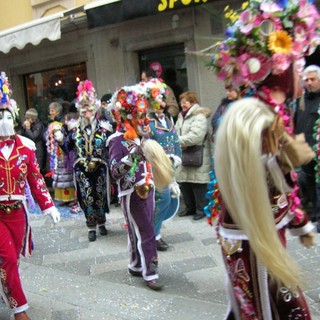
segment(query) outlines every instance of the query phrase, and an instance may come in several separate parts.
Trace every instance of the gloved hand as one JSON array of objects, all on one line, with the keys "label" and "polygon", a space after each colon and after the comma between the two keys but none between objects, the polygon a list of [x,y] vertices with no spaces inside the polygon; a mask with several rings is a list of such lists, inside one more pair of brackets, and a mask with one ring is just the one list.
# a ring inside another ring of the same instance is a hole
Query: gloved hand
[{"label": "gloved hand", "polygon": [[179,198],[181,193],[178,183],[176,181],[172,182],[169,186],[169,187],[172,199],[173,198]]},{"label": "gloved hand", "polygon": [[313,246],[314,246],[315,242],[314,241],[314,236],[315,238],[314,232],[310,232],[304,235],[299,236],[301,244],[305,247],[308,248],[309,248]]},{"label": "gloved hand", "polygon": [[48,210],[47,215],[48,213],[51,217],[54,223],[58,223],[60,220],[60,213],[57,209],[56,207],[52,207]]},{"label": "gloved hand", "polygon": [[64,136],[61,130],[56,131],[54,133],[54,137],[55,141],[57,141],[59,143],[63,142]]},{"label": "gloved hand", "polygon": [[110,132],[113,132],[113,128],[109,121],[101,121],[100,124],[101,127],[106,130]]},{"label": "gloved hand", "polygon": [[288,171],[289,171],[302,165],[309,163],[315,156],[315,154],[311,147],[306,143],[304,134],[295,135],[294,137],[290,136],[289,134],[285,132],[282,137],[283,146],[280,149],[280,154],[278,158],[280,163],[281,167]]}]

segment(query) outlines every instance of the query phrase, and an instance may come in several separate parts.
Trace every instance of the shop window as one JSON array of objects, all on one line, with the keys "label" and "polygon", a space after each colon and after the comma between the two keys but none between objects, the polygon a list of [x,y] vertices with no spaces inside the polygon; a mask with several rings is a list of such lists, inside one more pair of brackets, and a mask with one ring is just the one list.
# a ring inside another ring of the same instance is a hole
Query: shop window
[{"label": "shop window", "polygon": [[64,112],[69,112],[76,95],[77,88],[79,81],[85,80],[87,78],[86,65],[84,62],[76,65],[62,67],[55,69],[42,71],[24,75],[24,80],[27,99],[27,108],[34,108],[38,111],[39,117],[43,123],[47,123],[48,117],[48,106],[51,102],[56,101],[60,102],[64,108]]}]

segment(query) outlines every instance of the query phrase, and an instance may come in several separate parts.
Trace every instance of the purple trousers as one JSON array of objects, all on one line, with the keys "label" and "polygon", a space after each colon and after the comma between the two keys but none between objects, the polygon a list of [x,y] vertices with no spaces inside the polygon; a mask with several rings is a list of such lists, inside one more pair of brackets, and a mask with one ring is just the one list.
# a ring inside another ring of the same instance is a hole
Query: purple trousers
[{"label": "purple trousers", "polygon": [[154,190],[150,191],[147,199],[141,199],[135,192],[121,197],[121,205],[128,227],[128,244],[130,256],[130,260],[128,268],[134,271],[141,271],[145,281],[148,281],[158,279],[158,264],[156,244],[153,218],[154,208]]}]

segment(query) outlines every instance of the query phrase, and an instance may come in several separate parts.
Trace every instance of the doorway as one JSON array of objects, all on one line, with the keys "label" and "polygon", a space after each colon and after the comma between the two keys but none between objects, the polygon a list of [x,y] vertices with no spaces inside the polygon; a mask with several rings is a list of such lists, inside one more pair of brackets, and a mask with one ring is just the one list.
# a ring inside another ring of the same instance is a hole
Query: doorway
[{"label": "doorway", "polygon": [[151,67],[156,73],[158,77],[162,78],[165,82],[165,83],[171,87],[175,94],[177,101],[179,101],[179,95],[183,92],[188,90],[188,84],[186,64],[186,60],[184,50],[184,44],[176,44],[174,45],[164,46],[150,49],[142,50],[138,52],[139,59],[140,73],[144,70],[146,70]]}]

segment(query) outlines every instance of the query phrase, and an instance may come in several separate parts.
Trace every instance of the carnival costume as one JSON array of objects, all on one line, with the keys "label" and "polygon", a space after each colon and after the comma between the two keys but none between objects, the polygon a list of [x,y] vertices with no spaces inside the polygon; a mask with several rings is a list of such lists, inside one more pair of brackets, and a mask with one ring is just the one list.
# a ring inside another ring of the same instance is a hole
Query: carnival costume
[{"label": "carnival costume", "polygon": [[[165,152],[171,160],[174,167],[176,167],[181,164],[181,149],[178,136],[175,130],[174,123],[171,117],[170,117],[165,113],[150,113],[150,138],[156,140],[161,145]],[[179,196],[180,192],[178,184],[175,182],[160,192],[156,190],[155,197],[156,200],[154,216],[154,224],[158,250],[164,250],[166,247],[166,243],[162,240],[160,232],[162,223],[170,219],[175,215],[179,208],[180,202]]]},{"label": "carnival costume", "polygon": [[[18,315],[25,312],[28,308],[27,301],[22,288],[18,270],[20,254],[28,258],[31,254],[33,247],[30,224],[28,222],[28,210],[26,194],[26,186],[28,184],[35,198],[44,214],[51,216],[54,222],[60,221],[60,215],[55,206],[47,189],[38,164],[35,154],[35,144],[29,139],[18,135],[14,133],[14,120],[18,113],[18,109],[14,100],[10,99],[11,92],[10,85],[3,71],[0,78],[0,138],[7,137],[11,139],[1,140],[0,151],[0,254],[0,294],[3,300],[13,313]],[[29,318],[25,314],[25,320]]]},{"label": "carnival costume", "polygon": [[229,309],[227,319],[301,319],[310,320],[311,316],[307,305],[299,286],[301,282],[299,269],[286,252],[286,229],[290,229],[292,234],[299,237],[303,245],[309,248],[313,243],[313,227],[300,205],[294,168],[309,162],[314,155],[302,136],[291,136],[293,131],[287,101],[280,99],[281,95],[290,99],[294,97],[294,81],[300,70],[294,68],[303,65],[304,57],[314,52],[320,40],[320,18],[315,6],[305,1],[264,1],[252,0],[243,4],[243,12],[239,13],[226,7],[226,15],[231,21],[226,32],[230,37],[209,49],[217,49],[212,61],[212,67],[218,78],[240,89],[241,93],[254,98],[243,98],[234,103],[226,113],[217,132],[214,159],[217,178],[212,173],[212,181],[209,185],[210,202],[205,211],[211,224],[217,216],[217,233],[228,275]]},{"label": "carnival costume", "polygon": [[[80,114],[80,120],[77,126],[73,126],[73,128],[65,141],[60,134],[60,142],[62,149],[66,152],[74,151],[75,157],[73,166],[74,170],[74,177],[78,202],[85,215],[88,232],[89,241],[96,241],[96,231],[97,225],[101,235],[107,235],[107,229],[105,228],[106,216],[109,211],[109,181],[108,152],[106,144],[108,136],[112,133],[112,127],[108,121],[99,120],[96,116],[96,112],[100,106],[100,102],[97,98],[96,93],[91,81],[85,80],[79,84],[78,89],[76,106]],[[89,121],[84,118],[84,114],[87,110],[91,110],[93,114]]]},{"label": "carnival costume", "polygon": [[[147,138],[150,131],[149,120],[146,116],[148,107],[156,109],[158,100],[162,95],[160,89],[157,85],[158,80],[154,80],[153,85],[145,84],[122,88],[113,95],[111,102],[112,112],[118,124],[117,131],[108,140],[110,159],[110,169],[112,177],[117,180],[118,188],[118,195],[128,227],[128,243],[130,255],[130,261],[128,266],[130,274],[143,277],[149,287],[154,290],[160,290],[162,286],[158,280],[158,261],[153,220],[154,206],[154,196],[156,173],[156,166],[152,167],[151,158],[154,162],[159,158],[164,168],[163,177],[169,174],[171,179],[173,174],[171,163],[161,147],[157,142]],[[151,142],[158,145],[155,153],[150,158],[148,147]]]}]

